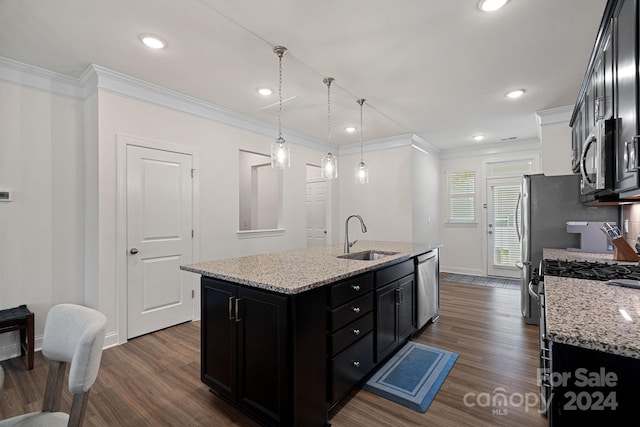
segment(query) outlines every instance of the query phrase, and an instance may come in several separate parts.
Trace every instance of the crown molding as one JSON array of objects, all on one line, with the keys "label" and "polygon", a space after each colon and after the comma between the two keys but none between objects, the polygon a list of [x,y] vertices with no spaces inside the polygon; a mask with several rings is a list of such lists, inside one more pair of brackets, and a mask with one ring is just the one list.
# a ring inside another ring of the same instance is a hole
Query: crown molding
[{"label": "crown molding", "polygon": [[82,99],[83,95],[82,90],[77,79],[41,68],[19,62],[5,57],[0,57],[0,80],[6,81],[40,90],[57,95],[67,97],[78,99]]},{"label": "crown molding", "polygon": [[[83,75],[89,75],[93,72],[97,77],[97,88],[100,90],[139,100],[218,122],[265,136],[275,136],[278,128],[272,124],[229,110],[194,97],[177,92],[124,74],[92,63]],[[320,151],[325,151],[326,143],[293,131],[285,130],[286,141]]]},{"label": "crown molding", "polygon": [[450,159],[491,155],[527,151],[535,151],[541,149],[541,145],[540,140],[532,139],[513,142],[505,142],[483,145],[471,148],[466,147],[442,151],[440,155],[441,160]]},{"label": "crown molding", "polygon": [[535,115],[538,126],[567,122],[568,123],[570,121],[574,108],[573,104],[568,106],[566,106],[549,109],[544,110],[536,111]]},{"label": "crown molding", "polygon": [[[412,134],[401,134],[401,135],[371,140],[363,142],[363,151],[368,152],[389,149],[406,146],[410,146],[412,142]],[[360,146],[359,142],[354,144],[351,144],[339,146],[338,151],[338,155],[348,155],[360,153]]]}]

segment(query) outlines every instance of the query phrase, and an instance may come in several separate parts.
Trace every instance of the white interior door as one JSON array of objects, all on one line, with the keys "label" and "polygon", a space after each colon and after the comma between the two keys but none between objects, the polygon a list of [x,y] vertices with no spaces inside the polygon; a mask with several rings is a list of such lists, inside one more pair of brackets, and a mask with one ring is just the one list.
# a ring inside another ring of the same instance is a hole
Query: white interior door
[{"label": "white interior door", "polygon": [[179,269],[179,265],[190,263],[192,259],[192,155],[130,145],[126,145],[127,171],[126,176],[128,265],[127,274],[128,339],[193,319],[192,282],[187,273]]},{"label": "white interior door", "polygon": [[518,206],[519,195],[521,190],[521,178],[506,178],[504,179],[487,179],[487,194],[488,198],[487,209],[487,233],[488,275],[495,276],[515,278],[519,277],[519,271],[514,264],[520,259],[520,249],[516,226],[516,210]]},{"label": "white interior door", "polygon": [[325,181],[308,181],[306,185],[306,201],[307,223],[306,232],[307,230],[307,247],[320,246],[326,245],[326,221],[325,198]]}]

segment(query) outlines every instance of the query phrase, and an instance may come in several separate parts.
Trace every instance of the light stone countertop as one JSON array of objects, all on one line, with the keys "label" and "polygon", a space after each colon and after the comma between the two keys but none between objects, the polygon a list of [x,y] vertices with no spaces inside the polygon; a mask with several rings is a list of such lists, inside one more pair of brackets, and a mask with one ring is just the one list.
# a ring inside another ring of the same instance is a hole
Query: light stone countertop
[{"label": "light stone countertop", "polygon": [[400,262],[441,247],[443,244],[431,243],[412,243],[359,240],[351,249],[351,254],[367,250],[374,250],[397,253],[377,260],[365,261],[336,258],[343,253],[343,245],[326,246],[234,258],[210,261],[180,266],[183,270],[214,278],[285,294],[296,294],[369,271]]},{"label": "light stone countertop", "polygon": [[[640,290],[608,285],[602,281],[598,281],[550,276],[544,276],[547,330],[547,336],[552,341],[629,357],[640,359]],[[613,261],[613,254],[596,254],[553,249],[543,249],[544,259],[553,259],[630,264],[636,263]],[[633,319],[630,321],[625,319],[620,310],[624,310]]]}]

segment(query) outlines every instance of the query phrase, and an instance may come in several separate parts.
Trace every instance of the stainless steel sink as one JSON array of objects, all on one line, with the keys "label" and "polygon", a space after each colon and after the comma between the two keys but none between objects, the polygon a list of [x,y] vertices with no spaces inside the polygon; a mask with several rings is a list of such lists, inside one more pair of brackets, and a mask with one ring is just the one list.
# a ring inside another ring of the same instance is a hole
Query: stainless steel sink
[{"label": "stainless steel sink", "polygon": [[377,260],[386,256],[398,254],[398,252],[379,251],[373,250],[363,251],[359,252],[346,254],[337,256],[338,258],[358,260]]}]

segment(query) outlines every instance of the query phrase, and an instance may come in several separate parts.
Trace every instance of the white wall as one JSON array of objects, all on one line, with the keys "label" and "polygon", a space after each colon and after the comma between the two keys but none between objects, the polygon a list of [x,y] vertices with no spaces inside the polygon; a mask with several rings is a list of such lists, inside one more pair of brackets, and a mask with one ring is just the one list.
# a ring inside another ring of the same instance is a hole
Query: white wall
[{"label": "white wall", "polygon": [[369,169],[369,184],[359,184],[355,183],[355,167],[360,161],[359,154],[339,156],[339,216],[340,242],[344,242],[344,222],[350,214],[361,214],[368,230],[367,234],[363,234],[356,219],[351,220],[349,230],[350,241],[357,239],[394,241],[412,241],[412,212],[413,208],[412,197],[412,150],[410,146],[395,148],[365,153],[364,160]]},{"label": "white wall", "polygon": [[[26,304],[35,314],[36,335],[41,336],[47,311],[51,305],[64,301],[83,303],[84,249],[83,102],[0,80],[0,188],[11,190],[13,201],[0,204],[0,308],[6,308]],[[1,334],[0,339],[1,354],[17,354],[17,340],[13,334]]]},{"label": "white wall", "polygon": [[559,175],[572,174],[571,166],[572,142],[571,128],[569,127],[568,120],[564,122],[547,124],[540,126],[541,143],[542,144],[541,153],[541,171],[546,175]]},{"label": "white wall", "polygon": [[417,242],[440,243],[440,209],[439,207],[441,199],[440,188],[440,160],[433,155],[412,146],[413,195],[412,193],[413,209],[413,216],[412,221],[413,233],[413,241]]},{"label": "white wall", "polygon": [[363,235],[357,220],[352,219],[349,225],[349,235],[351,242],[355,239],[439,243],[439,160],[432,155],[413,147],[408,143],[403,146],[368,152],[364,154],[364,160],[369,169],[369,184],[359,184],[355,182],[355,167],[360,161],[360,154],[342,155],[339,159],[339,205],[340,237],[339,241],[344,242],[344,222],[350,214],[360,214],[367,225],[368,232]]}]

